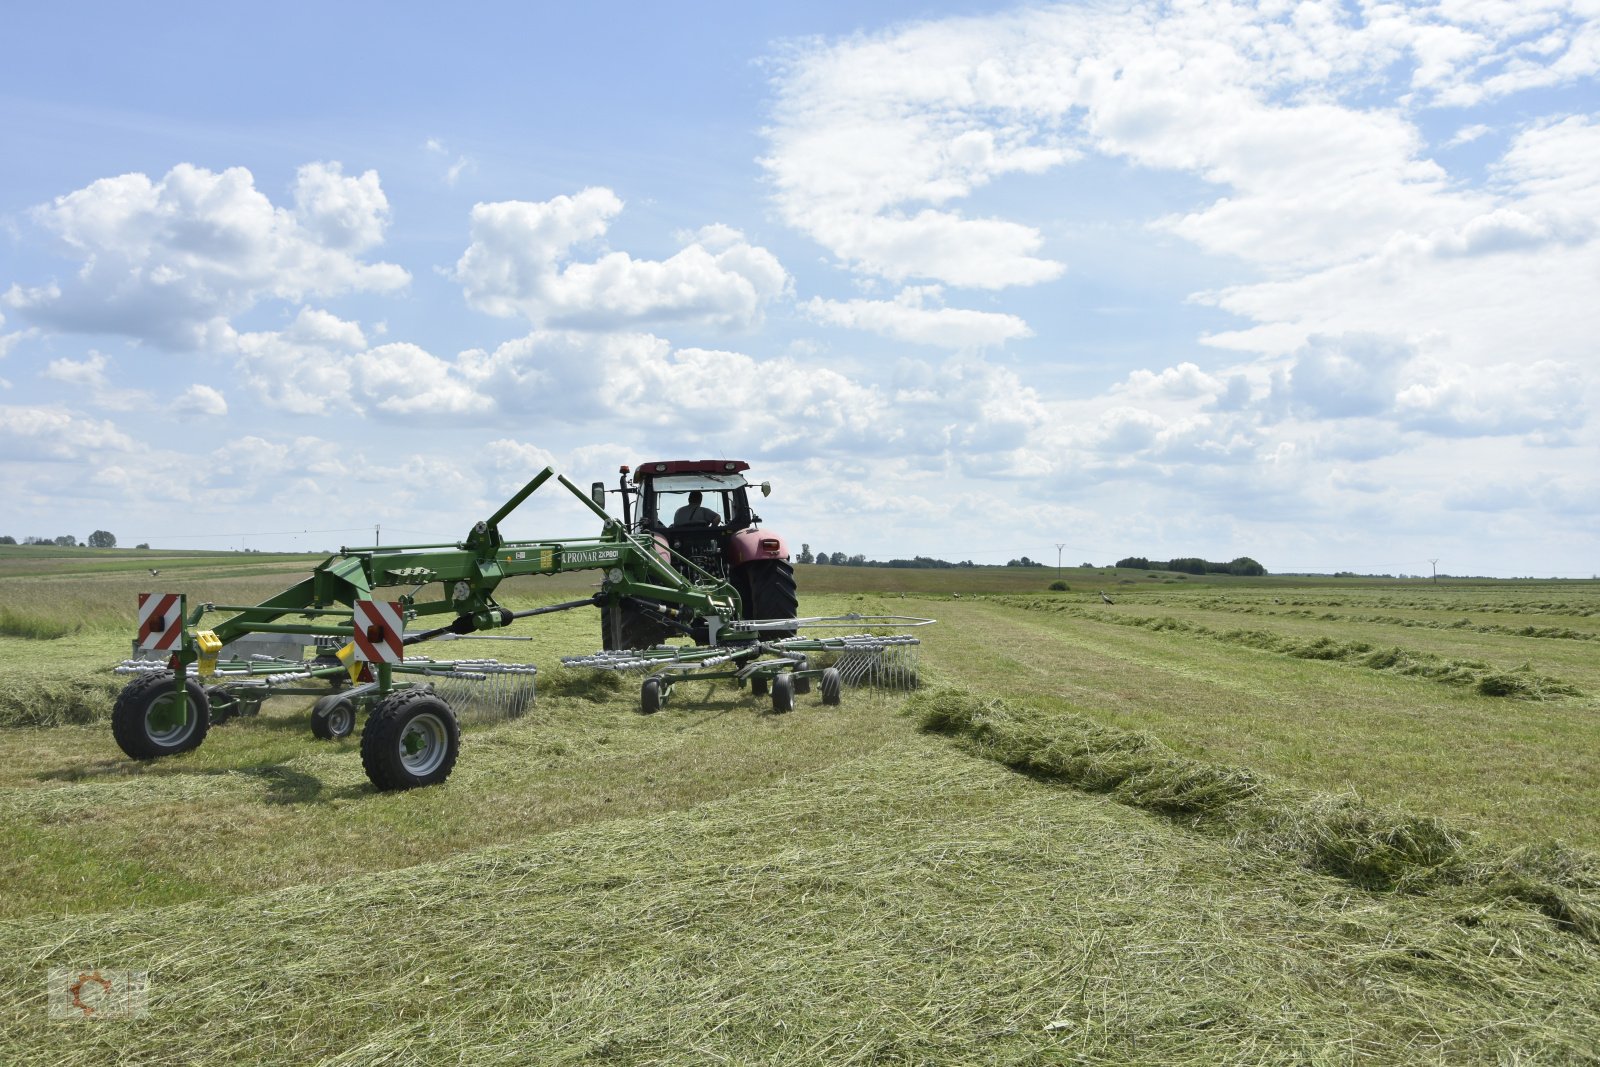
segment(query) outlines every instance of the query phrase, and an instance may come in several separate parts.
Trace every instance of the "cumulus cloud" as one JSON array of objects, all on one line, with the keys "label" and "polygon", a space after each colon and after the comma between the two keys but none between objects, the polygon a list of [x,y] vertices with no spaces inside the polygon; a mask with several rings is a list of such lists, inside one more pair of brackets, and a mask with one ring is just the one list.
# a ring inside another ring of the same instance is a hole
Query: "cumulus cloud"
[{"label": "cumulus cloud", "polygon": [[196,347],[211,322],[243,312],[265,298],[290,300],[355,291],[389,292],[407,285],[410,275],[396,264],[362,261],[360,254],[381,241],[389,209],[375,172],[345,177],[338,163],[312,163],[299,169],[293,191],[294,209],[273,206],[244,167],[217,172],[181,163],[156,182],[140,172],[102,179],[33,210],[33,221],[59,238],[65,251],[82,262],[73,278],[10,288],[4,301],[40,325],[64,331],[120,334],[174,348]]},{"label": "cumulus cloud", "polygon": [[0,451],[9,460],[82,461],[99,458],[108,453],[125,453],[135,450],[134,442],[111,422],[87,418],[68,409],[52,406],[0,405]]},{"label": "cumulus cloud", "polygon": [[1025,320],[1015,315],[941,306],[943,289],[937,285],[905,288],[891,301],[857,299],[837,301],[814,298],[802,306],[805,313],[816,322],[869,331],[900,341],[954,349],[967,349],[997,346],[1009,340],[1033,336]]},{"label": "cumulus cloud", "polygon": [[172,405],[173,413],[184,415],[222,416],[227,414],[228,408],[224,395],[214,387],[197,382],[186,389]]},{"label": "cumulus cloud", "polygon": [[539,327],[574,329],[626,329],[651,324],[688,322],[725,327],[750,327],[760,322],[763,306],[789,289],[790,277],[770,251],[747,243],[742,234],[723,225],[702,229],[682,250],[664,261],[636,260],[624,252],[608,252],[589,262],[574,259],[575,248],[600,240],[624,205],[610,189],[596,187],[541,202],[510,201],[476,204],[471,213],[471,242],[453,272],[471,306],[500,317],[522,315]]},{"label": "cumulus cloud", "polygon": [[1401,371],[1414,354],[1408,346],[1393,339],[1367,335],[1347,335],[1336,337],[1314,337],[1296,353],[1291,367],[1278,384],[1283,399],[1298,413],[1325,418],[1367,416],[1385,412],[1393,405]]},{"label": "cumulus cloud", "polygon": [[234,354],[244,381],[269,408],[299,415],[328,415],[344,410],[373,412],[393,416],[448,417],[488,412],[495,403],[464,380],[454,363],[436,356],[415,344],[400,342],[370,347],[358,323],[345,321],[321,309],[302,308],[287,330],[244,333],[222,330],[216,332],[216,345]]},{"label": "cumulus cloud", "polygon": [[41,374],[45,378],[61,382],[88,391],[102,391],[110,384],[104,372],[110,361],[105,355],[92,350],[83,360],[76,361],[65,358],[52,360]]},{"label": "cumulus cloud", "polygon": [[1583,379],[1578,367],[1544,359],[1525,366],[1507,363],[1481,369],[1429,360],[1414,370],[1413,381],[1398,392],[1394,402],[1404,426],[1450,437],[1493,436],[1537,433],[1558,434],[1581,426],[1585,420],[1582,390],[1574,387]]}]

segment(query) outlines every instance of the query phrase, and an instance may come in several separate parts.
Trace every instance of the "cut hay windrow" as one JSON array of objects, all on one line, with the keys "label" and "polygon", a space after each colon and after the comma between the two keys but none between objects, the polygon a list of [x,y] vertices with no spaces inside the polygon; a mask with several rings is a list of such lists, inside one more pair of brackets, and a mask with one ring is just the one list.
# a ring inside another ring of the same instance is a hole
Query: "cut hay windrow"
[{"label": "cut hay windrow", "polygon": [[956,688],[943,688],[914,695],[909,705],[926,731],[952,735],[974,752],[1039,778],[1110,795],[1120,802],[1173,817],[1192,827],[1232,838],[1239,846],[1289,858],[1316,872],[1337,876],[1365,889],[1409,892],[1458,891],[1487,906],[1512,900],[1534,908],[1561,926],[1593,941],[1600,941],[1600,857],[1547,842],[1508,853],[1434,818],[1369,805],[1353,797],[1315,794],[1246,770],[1177,756],[1150,735],[1118,729],[1076,714],[1035,712]]},{"label": "cut hay windrow", "polygon": [[1340,663],[1383,672],[1420,678],[1459,688],[1470,688],[1483,695],[1535,701],[1585,695],[1580,688],[1564,680],[1535,672],[1528,663],[1508,669],[1477,660],[1445,659],[1427,652],[1394,646],[1380,647],[1363,641],[1342,641],[1326,636],[1304,639],[1259,629],[1235,629],[1223,630],[1170,616],[1140,616],[1100,611],[1058,601],[996,596],[991,600],[1009,607],[1062,614],[1095,622],[1173,633],[1301,659]]},{"label": "cut hay windrow", "polygon": [[[1042,788],[946,746],[903,734],[890,750],[681,813],[619,818],[418,866],[224,901],[0,923],[0,1063],[85,1067],[110,1063],[518,1064],[864,1064],[979,1063],[1125,1064],[1591,1063],[1600,1040],[1600,951],[1523,908],[1469,911],[1428,895],[1372,895],[1267,856],[1245,857],[1226,842],[1091,796]],[[148,1016],[95,1022],[50,1015],[48,974],[87,962],[149,974]]]}]

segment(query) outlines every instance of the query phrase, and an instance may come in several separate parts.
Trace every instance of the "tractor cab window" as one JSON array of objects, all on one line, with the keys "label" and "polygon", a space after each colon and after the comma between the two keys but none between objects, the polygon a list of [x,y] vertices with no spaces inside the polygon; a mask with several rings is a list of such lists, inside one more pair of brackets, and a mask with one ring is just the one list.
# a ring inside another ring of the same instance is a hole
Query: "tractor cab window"
[{"label": "tractor cab window", "polygon": [[740,474],[686,473],[653,478],[646,496],[644,518],[647,526],[654,528],[656,524],[670,527],[677,512],[688,503],[690,493],[701,493],[701,505],[720,516],[720,524],[726,528],[738,528],[750,523],[745,480]]}]

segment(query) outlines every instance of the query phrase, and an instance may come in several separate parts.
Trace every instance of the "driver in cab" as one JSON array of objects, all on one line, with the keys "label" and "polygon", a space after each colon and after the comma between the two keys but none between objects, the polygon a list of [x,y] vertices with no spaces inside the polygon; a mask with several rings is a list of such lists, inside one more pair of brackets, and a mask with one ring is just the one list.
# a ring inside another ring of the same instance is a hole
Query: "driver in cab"
[{"label": "driver in cab", "polygon": [[678,526],[693,524],[714,525],[720,522],[721,518],[713,509],[702,506],[703,494],[699,491],[691,491],[688,496],[688,503],[674,513],[673,525]]}]

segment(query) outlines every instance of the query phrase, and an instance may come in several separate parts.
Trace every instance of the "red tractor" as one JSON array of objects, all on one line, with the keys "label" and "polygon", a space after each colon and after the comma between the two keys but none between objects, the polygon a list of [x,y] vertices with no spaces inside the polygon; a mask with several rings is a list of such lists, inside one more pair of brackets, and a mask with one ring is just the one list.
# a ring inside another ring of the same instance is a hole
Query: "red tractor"
[{"label": "red tractor", "polygon": [[[621,468],[620,489],[623,519],[631,533],[653,535],[662,558],[695,584],[728,582],[740,596],[743,620],[793,620],[799,607],[788,548],[782,536],[759,528],[760,518],[753,510],[744,473],[750,465],[740,460],[678,460],[641,463],[636,469]],[[603,609],[604,648],[643,648],[656,645],[675,633],[687,632],[699,643],[706,643],[705,622],[697,619],[687,627],[673,622],[649,604],[625,600],[616,607]],[[763,636],[773,638],[793,636],[793,628],[763,629]],[[757,486],[764,497],[770,493],[769,482]]]}]

